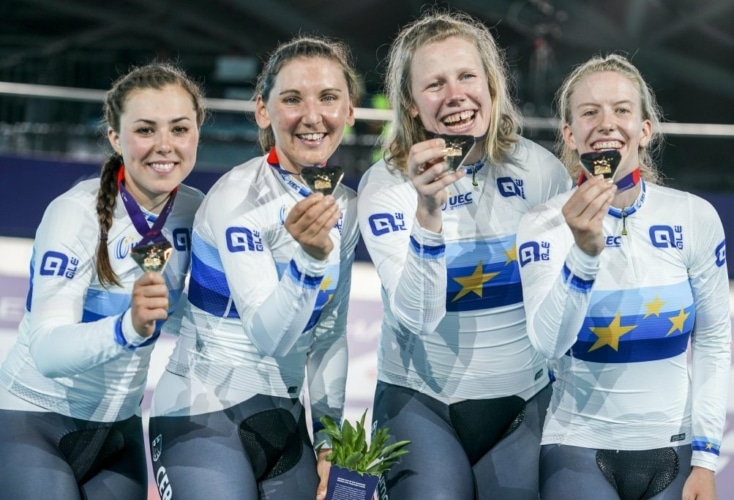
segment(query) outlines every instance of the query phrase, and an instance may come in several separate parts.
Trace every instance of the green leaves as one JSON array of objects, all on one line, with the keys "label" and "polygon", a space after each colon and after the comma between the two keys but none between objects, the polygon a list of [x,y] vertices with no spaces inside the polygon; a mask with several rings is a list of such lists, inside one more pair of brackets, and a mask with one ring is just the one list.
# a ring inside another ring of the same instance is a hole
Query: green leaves
[{"label": "green leaves", "polygon": [[332,443],[332,451],[325,458],[335,465],[364,474],[379,475],[398,462],[399,457],[408,453],[406,447],[411,441],[400,441],[387,445],[391,437],[387,428],[380,428],[375,431],[368,446],[366,431],[364,425],[367,411],[366,409],[361,418],[354,427],[347,419],[343,423],[341,429],[333,419],[324,415],[320,420]]}]

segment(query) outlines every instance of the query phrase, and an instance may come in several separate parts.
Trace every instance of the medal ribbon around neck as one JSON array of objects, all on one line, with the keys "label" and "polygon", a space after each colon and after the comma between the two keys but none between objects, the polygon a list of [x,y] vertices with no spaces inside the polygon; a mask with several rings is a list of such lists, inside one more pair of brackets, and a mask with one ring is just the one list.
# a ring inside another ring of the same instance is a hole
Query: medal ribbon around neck
[{"label": "medal ribbon around neck", "polygon": [[[621,178],[620,180],[615,183],[617,187],[617,192],[622,192],[632,188],[636,186],[640,182],[641,176],[639,167],[638,167],[630,173]],[[577,185],[583,184],[587,179],[586,174],[582,171],[579,178]]]},{"label": "medal ribbon around neck", "polygon": [[124,185],[124,165],[119,168],[117,181],[119,191],[127,212],[133,224],[137,231],[143,238],[136,246],[141,246],[151,243],[162,243],[167,242],[166,238],[162,235],[161,231],[166,221],[172,210],[174,201],[178,188],[178,186],[172,190],[166,203],[151,228],[148,223],[146,217],[139,205]]},{"label": "medal ribbon around neck", "polygon": [[284,169],[280,166],[279,161],[275,147],[272,147],[267,158],[267,162],[281,177],[289,188],[298,193],[304,197],[308,197],[311,193],[311,190],[296,182],[293,178],[293,173]]}]

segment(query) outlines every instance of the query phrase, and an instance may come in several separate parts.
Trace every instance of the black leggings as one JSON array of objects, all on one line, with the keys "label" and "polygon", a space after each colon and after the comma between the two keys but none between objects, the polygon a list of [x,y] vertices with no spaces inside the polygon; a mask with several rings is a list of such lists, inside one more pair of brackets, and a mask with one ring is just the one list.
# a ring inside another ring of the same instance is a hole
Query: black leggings
[{"label": "black leggings", "polygon": [[9,499],[88,500],[145,500],[147,496],[147,473],[141,417],[134,416],[120,422],[110,423],[92,422],[73,418],[50,412],[36,412],[0,410],[0,497]]},{"label": "black leggings", "polygon": [[304,409],[298,400],[259,395],[223,411],[183,417],[153,417],[150,421],[149,432],[154,475],[162,500],[238,499],[314,500],[319,482],[315,454],[307,429]]},{"label": "black leggings", "polygon": [[550,384],[527,402],[516,396],[489,400],[470,400],[448,405],[413,390],[378,381],[372,421],[387,427],[396,440],[410,440],[409,453],[382,478],[378,489],[381,499],[402,500],[481,500],[490,499],[517,500],[538,500],[538,466],[541,430],[551,392]]},{"label": "black leggings", "polygon": [[543,445],[541,452],[540,479],[541,483],[541,499],[586,500],[590,498],[597,500],[680,500],[684,484],[690,472],[692,454],[690,445],[652,450],[632,451],[601,450],[563,445]]}]

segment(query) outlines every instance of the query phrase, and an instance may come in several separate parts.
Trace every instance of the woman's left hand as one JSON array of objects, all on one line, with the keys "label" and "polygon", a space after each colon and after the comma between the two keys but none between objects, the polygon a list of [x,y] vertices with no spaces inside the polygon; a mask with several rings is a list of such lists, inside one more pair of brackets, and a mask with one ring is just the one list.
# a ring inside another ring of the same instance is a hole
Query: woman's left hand
[{"label": "woman's left hand", "polygon": [[683,488],[682,500],[717,500],[715,477],[714,472],[705,468],[693,466]]},{"label": "woman's left hand", "polygon": [[331,449],[321,449],[318,454],[317,471],[320,479],[320,483],[317,489],[316,500],[326,500],[327,486],[331,463],[326,460],[326,456],[331,452]]}]

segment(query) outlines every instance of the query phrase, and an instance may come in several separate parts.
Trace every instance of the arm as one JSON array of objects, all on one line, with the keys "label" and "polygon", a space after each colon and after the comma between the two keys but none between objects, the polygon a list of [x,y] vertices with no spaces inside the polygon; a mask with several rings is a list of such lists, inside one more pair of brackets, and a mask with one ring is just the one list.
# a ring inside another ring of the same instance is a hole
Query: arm
[{"label": "arm", "polygon": [[[95,216],[75,199],[59,198],[49,206],[39,227],[34,245],[29,343],[30,352],[40,372],[47,377],[71,376],[95,367],[128,352],[128,348],[146,341],[152,332],[150,326],[158,319],[166,319],[166,289],[162,277],[152,278],[146,275],[137,281],[134,289],[138,296],[132,309],[128,309],[131,303],[130,289],[118,288],[111,291],[107,316],[96,320],[83,320],[85,300],[89,297],[94,271],[94,251],[98,235]],[[134,327],[134,323],[142,334],[138,334]],[[165,297],[160,296],[161,288]]]},{"label": "arm", "polygon": [[[200,213],[204,227],[196,229],[199,235],[195,237],[195,251],[202,260],[210,253],[215,253],[222,266],[231,297],[229,308],[235,307],[242,322],[244,333],[263,356],[281,356],[289,352],[303,332],[311,318],[328,262],[310,255],[302,245],[297,246],[290,261],[279,263],[275,261],[274,249],[269,246],[278,238],[277,244],[287,244],[282,235],[272,236],[273,221],[277,223],[277,214],[273,208],[273,203],[261,204],[256,189],[251,188],[247,199],[242,200],[242,181],[220,184],[218,190],[211,192]],[[333,214],[320,224],[328,227],[322,234],[321,245],[326,238],[333,247],[329,233],[334,224],[329,224]],[[308,208],[314,200],[310,197],[299,202],[291,211]],[[280,278],[277,265],[283,265]],[[211,228],[211,235],[207,234],[206,226]]]},{"label": "arm", "polygon": [[[343,416],[348,358],[347,335],[347,320],[351,283],[351,274],[359,232],[356,220],[352,219],[350,224],[345,226],[344,238],[341,250],[342,260],[340,264],[339,281],[332,300],[322,314],[314,329],[314,343],[308,354],[306,368],[309,387],[309,397],[314,437],[314,446],[318,453],[317,471],[320,478],[320,483],[317,489],[317,499],[325,498],[330,468],[331,464],[326,459],[331,447],[328,437],[322,430],[321,417],[328,414],[335,422],[340,422]],[[347,213],[354,213],[356,206],[354,202]]]},{"label": "arm", "polygon": [[517,242],[524,301],[527,319],[529,340],[545,358],[558,359],[575,343],[586,314],[593,284],[599,269],[599,255],[604,247],[602,222],[611,201],[610,187],[593,180],[576,189],[560,210],[556,205],[540,207],[528,213],[522,218],[518,232]]},{"label": "arm", "polygon": [[388,298],[391,312],[403,326],[418,335],[432,333],[445,314],[446,288],[446,265],[443,235],[421,228],[414,218],[417,207],[415,189],[404,178],[373,168],[361,180],[358,201],[358,215],[362,236]]},{"label": "arm", "polygon": [[692,412],[693,440],[692,466],[715,471],[725,424],[731,356],[731,332],[729,290],[725,252],[725,243],[722,225],[713,207],[699,198],[693,198],[695,205],[689,207],[689,214],[697,214],[689,223],[694,232],[694,238],[688,238],[692,260],[688,270],[693,293],[696,314],[695,325],[691,340],[692,350]]}]

